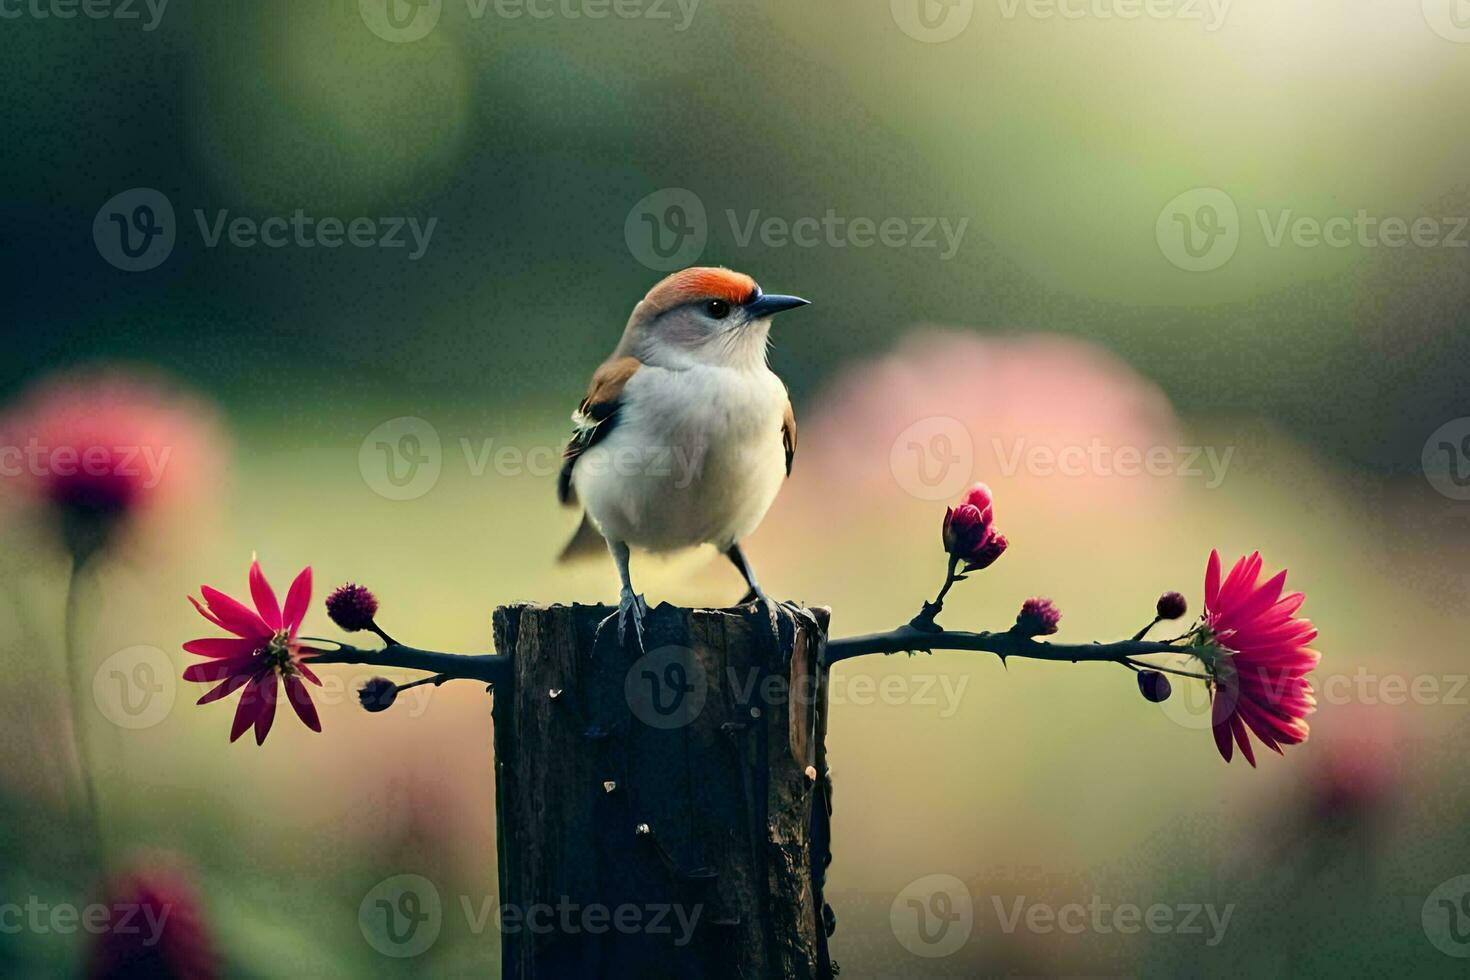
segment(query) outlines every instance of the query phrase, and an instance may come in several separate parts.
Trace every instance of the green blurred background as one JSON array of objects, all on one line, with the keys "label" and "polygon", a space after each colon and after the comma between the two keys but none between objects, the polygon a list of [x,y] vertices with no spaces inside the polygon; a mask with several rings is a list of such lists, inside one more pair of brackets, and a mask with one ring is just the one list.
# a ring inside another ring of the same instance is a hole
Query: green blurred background
[{"label": "green blurred background", "polygon": [[[374,587],[390,631],[424,648],[484,650],[493,606],[515,600],[598,601],[616,594],[611,567],[557,568],[551,559],[577,519],[554,504],[551,466],[587,376],[611,348],[632,305],[663,273],[639,230],[684,188],[705,212],[692,262],[729,265],[815,305],[777,324],[772,363],[790,386],[803,434],[794,477],[750,549],[772,593],[832,607],[837,634],[902,623],[939,584],[942,505],[974,478],[990,482],[1012,551],[948,603],[949,626],[1003,628],[1025,596],[1049,594],[1064,610],[1062,639],[1112,639],[1138,629],[1160,590],[1181,589],[1197,612],[1206,554],[1261,551],[1305,592],[1323,656],[1311,742],[1254,770],[1220,762],[1196,704],[1147,705],[1123,671],[946,654],[843,664],[836,673],[903,692],[837,704],[829,737],[837,796],[830,886],[842,975],[1460,972],[1421,914],[1432,890],[1470,870],[1465,613],[1470,504],[1431,458],[1470,433],[1466,389],[1470,130],[1460,124],[1470,53],[1448,3],[1234,0],[1222,18],[1183,0],[1125,19],[1107,2],[1070,4],[1077,18],[1006,2],[633,3],[635,17],[588,18],[586,0],[539,5],[546,18],[448,0],[424,37],[395,40],[373,0],[174,1],[137,19],[40,16],[28,0],[0,20],[3,66],[5,400],[51,372],[97,361],[159,368],[219,408],[226,431],[219,485],[150,528],[150,546],[99,564],[86,599],[89,663],[141,644],[185,665],[180,642],[211,632],[182,599],[203,581],[240,596],[255,550],[278,587],[312,563],[319,593],[350,578]],[[488,700],[472,685],[432,690],[379,716],[357,710],[353,688],[370,673],[339,668],[322,699],[323,735],[282,717],[266,746],[226,743],[229,711],[180,681],[172,710],[143,730],[88,716],[109,850],[120,861],[163,848],[192,868],[220,952],[234,976],[481,974],[498,970],[497,933],[465,919],[496,892]],[[0,900],[82,901],[89,885],[68,820],[61,617],[65,559],[27,514],[6,511],[0,632],[12,681],[2,689]],[[1234,904],[1223,942],[1194,935],[1005,932],[991,903]],[[427,248],[208,247],[194,211],[237,215],[434,220]],[[358,905],[378,881],[407,872],[430,878],[446,904],[440,940],[413,960],[381,956],[358,929]],[[154,269],[119,270],[91,232],[103,203],[140,186],[161,191],[176,213],[176,244]],[[914,955],[889,912],[913,881],[935,873],[957,877],[975,899],[973,934],[949,956]],[[820,218],[964,227],[957,247],[788,241],[742,231],[751,220]],[[1174,452],[1171,472],[1131,477],[1006,464],[1015,449],[1097,444]],[[650,600],[724,606],[743,591],[724,564],[683,558],[638,566]],[[1377,219],[1434,219],[1438,242],[1314,244],[1275,227],[1362,213]],[[0,935],[0,970],[34,976],[74,969],[86,937],[25,930]],[[385,489],[374,446],[426,427],[439,441],[435,479],[408,495]],[[1170,230],[1205,221],[1198,188],[1223,190],[1238,241],[1194,272]],[[915,442],[960,463],[943,494],[904,459]],[[1185,471],[1192,448],[1227,463],[1214,479]],[[1434,695],[1394,694],[1428,677]],[[331,631],[316,604],[307,630]]]}]

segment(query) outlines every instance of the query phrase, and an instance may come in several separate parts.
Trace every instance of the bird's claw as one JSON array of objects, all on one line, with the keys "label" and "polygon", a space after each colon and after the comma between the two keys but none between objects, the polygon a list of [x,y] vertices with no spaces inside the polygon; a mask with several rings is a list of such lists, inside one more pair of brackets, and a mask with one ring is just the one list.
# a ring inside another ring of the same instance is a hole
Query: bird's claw
[{"label": "bird's claw", "polygon": [[627,592],[620,597],[619,608],[617,615],[617,633],[619,641],[624,649],[642,655],[646,650],[644,640],[644,623],[648,613],[648,608],[643,596]]},{"label": "bird's claw", "polygon": [[[805,622],[817,628],[817,621],[811,611],[796,603],[787,601],[777,601],[768,596],[760,587],[753,587],[741,604],[758,603],[771,621],[785,660],[788,664],[795,648],[797,621]],[[781,615],[783,610],[791,615]]]}]

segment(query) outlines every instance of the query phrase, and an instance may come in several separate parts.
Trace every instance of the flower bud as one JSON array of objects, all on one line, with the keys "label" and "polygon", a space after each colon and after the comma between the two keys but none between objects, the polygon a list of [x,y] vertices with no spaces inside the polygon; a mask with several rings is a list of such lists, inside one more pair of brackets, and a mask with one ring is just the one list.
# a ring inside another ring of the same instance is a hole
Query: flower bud
[{"label": "flower bud", "polygon": [[1153,703],[1160,703],[1168,699],[1173,691],[1168,679],[1163,673],[1153,670],[1140,670],[1136,675],[1140,691],[1145,699]]},{"label": "flower bud", "polygon": [[962,505],[967,505],[975,507],[981,511],[984,521],[989,524],[993,517],[993,494],[986,483],[977,483],[968,491],[962,501]]},{"label": "flower bud", "polygon": [[973,505],[962,504],[958,507],[947,509],[943,530],[943,543],[947,552],[962,557],[973,551],[983,543],[989,532],[989,528],[981,510]]},{"label": "flower bud", "polygon": [[393,682],[385,678],[379,677],[368,680],[359,690],[358,695],[362,707],[369,712],[379,712],[385,710],[395,702],[399,687]]},{"label": "flower bud", "polygon": [[1156,610],[1160,619],[1167,620],[1172,620],[1180,618],[1186,614],[1188,606],[1185,597],[1177,591],[1170,591],[1162,594],[1157,601]]},{"label": "flower bud", "polygon": [[1008,540],[1005,535],[994,531],[983,544],[968,555],[961,556],[966,560],[965,571],[983,570],[992,564],[1004,553],[1008,546]]},{"label": "flower bud", "polygon": [[327,614],[335,624],[347,632],[354,632],[370,628],[374,622],[374,617],[378,609],[378,602],[374,596],[366,587],[349,583],[331,592],[326,601]]},{"label": "flower bud", "polygon": [[993,496],[986,484],[980,483],[969,490],[959,505],[947,509],[942,528],[942,542],[947,553],[965,563],[965,571],[974,571],[988,567],[1003,553],[1008,543],[1004,537],[995,530],[993,523]]},{"label": "flower bud", "polygon": [[1042,597],[1035,597],[1025,600],[1016,620],[1016,631],[1028,636],[1051,635],[1057,632],[1061,613],[1050,599]]}]

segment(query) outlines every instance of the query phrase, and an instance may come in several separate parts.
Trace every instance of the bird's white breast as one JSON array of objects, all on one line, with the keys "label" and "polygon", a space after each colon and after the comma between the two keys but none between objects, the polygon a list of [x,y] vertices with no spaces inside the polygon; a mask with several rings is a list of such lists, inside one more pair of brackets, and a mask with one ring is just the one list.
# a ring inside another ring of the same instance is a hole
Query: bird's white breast
[{"label": "bird's white breast", "polygon": [[706,543],[724,548],[750,534],[763,518],[785,478],[785,453],[781,429],[787,394],[780,380],[766,368],[754,371],[702,366],[676,371],[646,365],[632,377],[624,390],[616,424],[611,433],[579,458],[572,475],[577,494],[596,525],[608,536],[649,550],[666,551]]}]

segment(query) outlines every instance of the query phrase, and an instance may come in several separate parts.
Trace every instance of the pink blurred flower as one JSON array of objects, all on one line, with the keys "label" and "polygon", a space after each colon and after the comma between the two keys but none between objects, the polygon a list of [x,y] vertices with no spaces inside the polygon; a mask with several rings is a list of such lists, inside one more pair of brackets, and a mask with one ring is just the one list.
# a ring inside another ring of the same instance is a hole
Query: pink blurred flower
[{"label": "pink blurred flower", "polygon": [[165,506],[180,511],[217,475],[221,436],[212,410],[194,398],[176,392],[162,381],[115,369],[95,369],[64,374],[39,383],[0,419],[0,485],[20,491],[12,496],[39,501],[51,511],[71,552],[83,558],[114,541],[118,532],[144,514]]},{"label": "pink blurred flower", "polygon": [[208,658],[185,669],[184,681],[219,684],[199,699],[198,705],[216,701],[243,687],[230,735],[232,743],[253,725],[257,744],[262,744],[273,723],[279,683],[300,720],[313,731],[321,731],[319,716],[302,678],[320,686],[321,682],[302,660],[302,655],[321,652],[298,643],[297,635],[310,603],[312,572],[309,566],[301,571],[291,585],[282,609],[257,560],[252,562],[248,578],[255,610],[208,586],[201,586],[205,602],[188,597],[202,616],[234,636],[197,639],[182,644],[185,651]]},{"label": "pink blurred flower", "polygon": [[[885,507],[905,496],[933,502],[979,478],[1045,510],[1063,502],[1070,508],[1114,511],[1121,503],[1159,494],[1188,482],[1150,472],[1149,453],[1168,454],[1170,467],[1181,468],[1179,424],[1163,391],[1099,344],[1057,335],[980,336],[964,331],[921,328],[908,333],[891,352],[848,366],[818,394],[802,420],[803,465],[794,470],[790,506],[830,513],[833,505]],[[834,484],[847,489],[837,500],[829,491]]]},{"label": "pink blurred flower", "polygon": [[87,975],[94,980],[128,980],[145,977],[167,980],[207,980],[217,975],[218,967],[214,945],[199,902],[189,879],[178,871],[153,868],[128,874],[109,882],[104,890],[109,919],[91,947]]},{"label": "pink blurred flower", "polygon": [[1307,646],[1319,633],[1309,621],[1295,617],[1305,598],[1301,592],[1281,596],[1287,574],[1285,569],[1265,583],[1258,582],[1263,565],[1259,552],[1238,560],[1222,583],[1219,552],[1211,550],[1205,581],[1205,609],[1202,626],[1207,641],[1221,648],[1223,654],[1207,666],[1212,676],[1212,722],[1217,749],[1228,763],[1236,744],[1253,768],[1256,760],[1247,733],[1248,728],[1264,745],[1280,754],[1282,744],[1295,745],[1305,741],[1310,731],[1304,717],[1314,711],[1316,703],[1310,683],[1305,678],[1316,666],[1321,655]]}]

